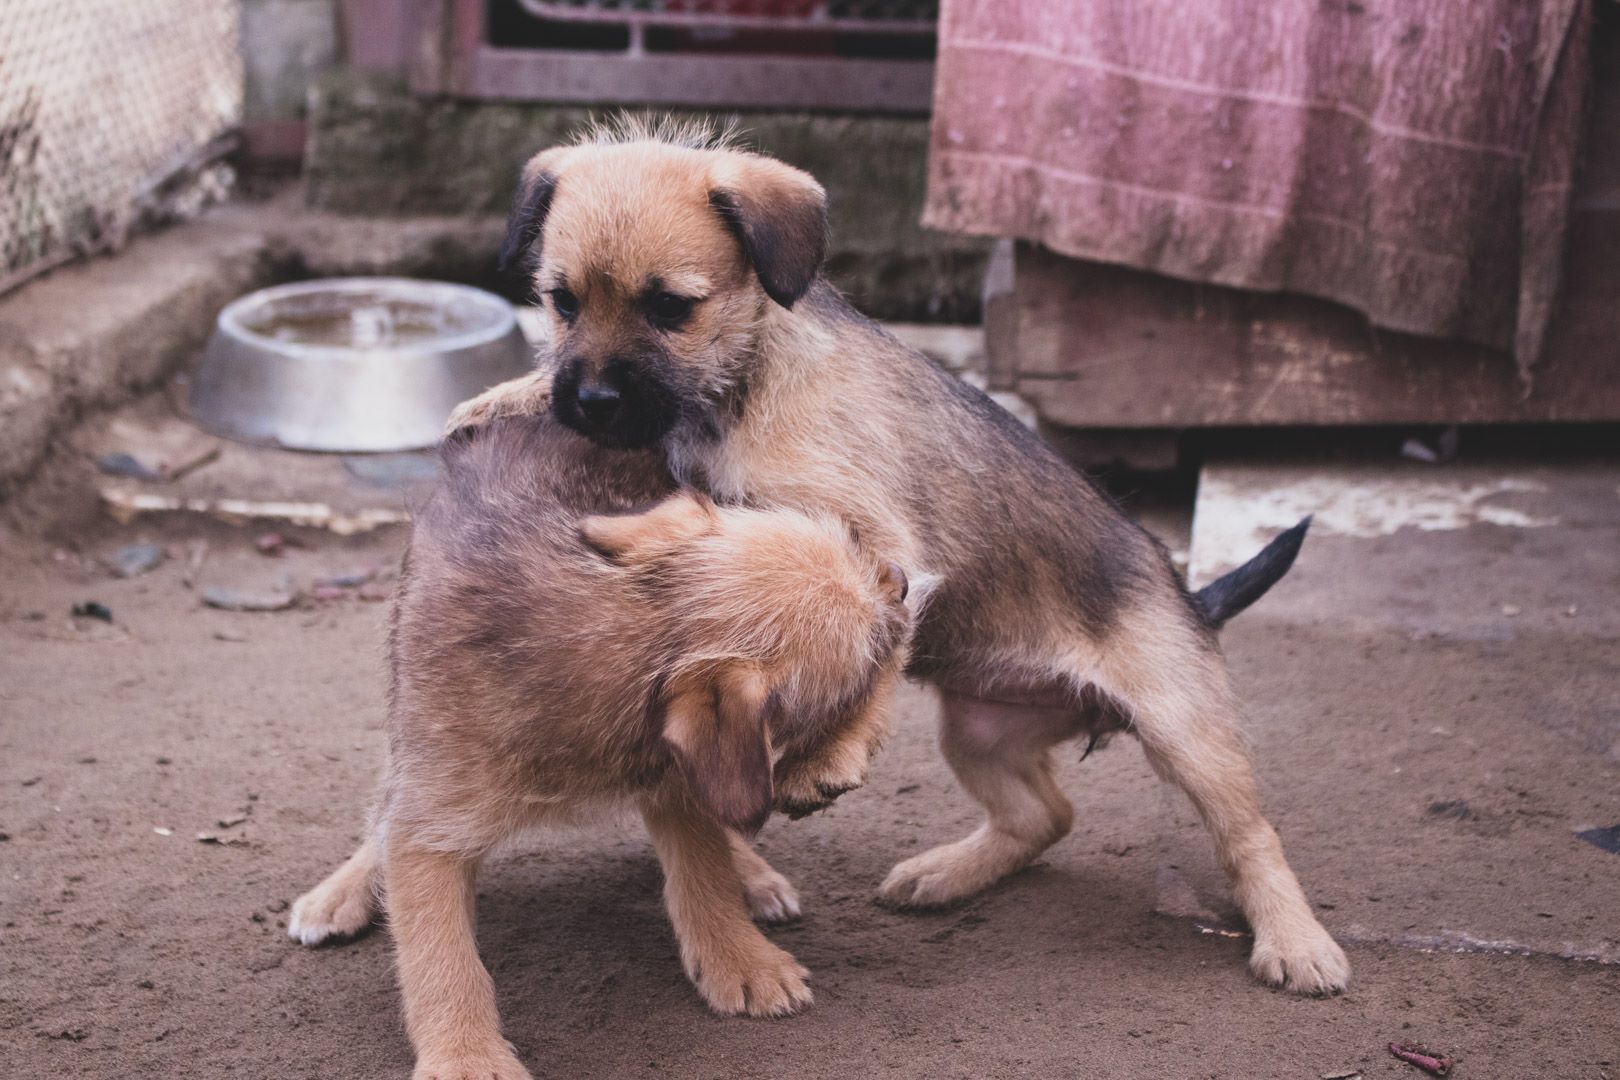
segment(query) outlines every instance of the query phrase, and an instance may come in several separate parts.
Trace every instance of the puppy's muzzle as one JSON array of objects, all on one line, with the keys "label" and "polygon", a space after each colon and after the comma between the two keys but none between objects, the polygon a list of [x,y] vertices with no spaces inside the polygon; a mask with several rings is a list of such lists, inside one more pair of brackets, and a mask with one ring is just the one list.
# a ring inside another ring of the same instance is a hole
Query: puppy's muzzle
[{"label": "puppy's muzzle", "polygon": [[636,448],[653,444],[670,430],[678,414],[678,406],[670,389],[629,359],[615,357],[595,370],[583,360],[563,363],[553,383],[553,410],[558,420],[600,445],[613,448]]}]

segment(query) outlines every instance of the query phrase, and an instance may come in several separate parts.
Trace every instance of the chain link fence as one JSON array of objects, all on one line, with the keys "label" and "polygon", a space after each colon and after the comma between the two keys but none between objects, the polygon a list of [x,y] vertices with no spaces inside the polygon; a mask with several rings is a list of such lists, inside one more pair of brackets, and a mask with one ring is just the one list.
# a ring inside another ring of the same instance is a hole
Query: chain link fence
[{"label": "chain link fence", "polygon": [[221,158],[231,144],[230,129],[241,118],[242,86],[238,0],[0,0],[0,292],[77,255],[118,248],[135,225],[189,215],[228,190],[232,174]]}]

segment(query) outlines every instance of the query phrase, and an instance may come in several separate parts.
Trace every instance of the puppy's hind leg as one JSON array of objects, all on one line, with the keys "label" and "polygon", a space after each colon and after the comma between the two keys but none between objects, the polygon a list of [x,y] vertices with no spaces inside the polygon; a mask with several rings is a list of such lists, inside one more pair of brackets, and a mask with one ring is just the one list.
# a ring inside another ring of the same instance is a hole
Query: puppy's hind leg
[{"label": "puppy's hind leg", "polygon": [[802,913],[799,895],[791,881],[772,867],[752,846],[746,838],[728,830],[728,835],[734,869],[742,884],[745,898],[751,915],[756,921],[768,924],[787,922],[799,918]]},{"label": "puppy's hind leg", "polygon": [[1074,734],[1075,716],[1071,709],[1027,706],[986,701],[947,693],[942,695],[942,749],[951,768],[968,793],[987,809],[987,821],[965,839],[938,847],[895,865],[879,889],[879,901],[900,908],[938,907],[965,898],[1025,866],[1071,829],[1073,808],[1051,777],[1050,747]]},{"label": "puppy's hind leg", "polygon": [[1261,981],[1306,994],[1332,994],[1345,988],[1350,968],[1342,950],[1317,921],[1296,878],[1285,859],[1278,835],[1260,811],[1255,775],[1239,734],[1239,715],[1222,657],[1182,611],[1166,611],[1124,619],[1105,647],[1096,682],[1130,709],[1134,728],[1156,773],[1185,791],[1213,837],[1218,857],[1233,886],[1235,898],[1255,933],[1249,967]]},{"label": "puppy's hind leg", "polygon": [[379,910],[378,892],[380,887],[381,844],[373,835],[367,838],[348,860],[313,889],[299,898],[292,907],[288,925],[289,936],[308,946],[354,938],[370,927]]}]

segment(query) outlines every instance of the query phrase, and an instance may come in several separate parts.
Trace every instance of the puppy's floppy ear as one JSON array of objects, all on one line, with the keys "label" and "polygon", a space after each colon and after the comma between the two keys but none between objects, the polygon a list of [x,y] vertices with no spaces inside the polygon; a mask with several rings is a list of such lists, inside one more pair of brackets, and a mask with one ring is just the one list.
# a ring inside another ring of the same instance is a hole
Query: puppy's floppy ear
[{"label": "puppy's floppy ear", "polygon": [[748,836],[758,832],[769,816],[773,804],[772,767],[766,721],[769,697],[765,678],[756,668],[741,667],[723,671],[713,678],[695,679],[671,695],[664,716],[663,738],[696,801],[721,823]]},{"label": "puppy's floppy ear", "polygon": [[767,157],[732,153],[714,171],[710,203],[736,236],[769,298],[788,309],[807,291],[820,269],[827,247],[827,203],[824,189],[808,174]]},{"label": "puppy's floppy ear", "polygon": [[592,515],[579,522],[579,534],[590,547],[611,558],[618,558],[642,546],[657,543],[667,545],[693,539],[710,531],[717,524],[717,514],[713,502],[695,493],[681,492],[666,499],[649,510],[638,513],[618,515]]},{"label": "puppy's floppy ear", "polygon": [[557,171],[569,148],[559,147],[544,151],[532,158],[525,166],[515,195],[499,257],[499,269],[503,272],[517,273],[538,259],[540,239],[557,183]]}]

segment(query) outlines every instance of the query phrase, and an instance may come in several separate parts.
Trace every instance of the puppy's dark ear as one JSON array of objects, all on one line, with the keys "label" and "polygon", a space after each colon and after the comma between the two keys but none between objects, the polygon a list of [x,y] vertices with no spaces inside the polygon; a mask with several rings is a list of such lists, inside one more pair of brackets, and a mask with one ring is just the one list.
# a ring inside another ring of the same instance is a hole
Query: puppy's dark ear
[{"label": "puppy's dark ear", "polygon": [[665,710],[663,736],[694,798],[716,821],[745,835],[757,833],[769,816],[773,804],[772,767],[766,720],[769,693],[763,676],[755,669],[725,671],[711,679],[697,680],[673,693]]},{"label": "puppy's dark ear", "polygon": [[539,154],[526,164],[516,193],[499,256],[499,269],[504,273],[516,273],[531,266],[539,258],[539,242],[557,183],[557,170],[569,147],[552,148]]},{"label": "puppy's dark ear", "polygon": [[827,204],[824,189],[806,173],[769,158],[736,154],[715,172],[715,186],[710,193],[711,204],[735,235],[769,298],[787,309],[805,293],[819,272],[827,247]]}]

